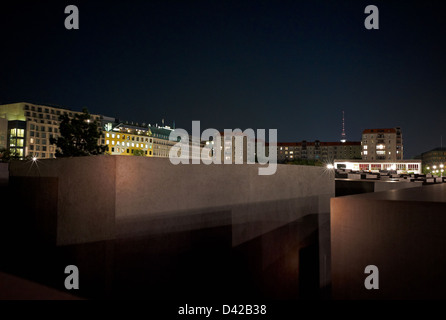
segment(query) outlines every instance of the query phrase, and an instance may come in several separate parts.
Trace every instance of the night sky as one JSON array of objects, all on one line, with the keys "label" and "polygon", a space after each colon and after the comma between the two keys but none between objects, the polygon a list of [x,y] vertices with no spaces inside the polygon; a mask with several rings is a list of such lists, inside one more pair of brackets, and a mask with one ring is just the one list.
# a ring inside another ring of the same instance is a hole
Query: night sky
[{"label": "night sky", "polygon": [[[0,3],[0,103],[26,102],[64,106],[77,111],[86,106],[91,113],[101,114],[141,123],[160,124],[163,117],[168,125],[175,119],[176,126],[190,130],[192,120],[201,120],[202,130],[209,128],[273,128],[278,129],[279,142],[304,140],[339,141],[341,132],[342,110],[345,110],[347,139],[360,141],[362,129],[402,126],[406,159],[440,145],[440,135],[446,136],[446,9],[441,1],[232,1],[153,0],[147,1],[68,2],[60,1],[9,1]],[[78,5],[80,16],[80,30],[68,30],[64,28],[65,7],[71,4]],[[379,8],[379,30],[368,30],[364,28],[365,6],[373,4]]]}]

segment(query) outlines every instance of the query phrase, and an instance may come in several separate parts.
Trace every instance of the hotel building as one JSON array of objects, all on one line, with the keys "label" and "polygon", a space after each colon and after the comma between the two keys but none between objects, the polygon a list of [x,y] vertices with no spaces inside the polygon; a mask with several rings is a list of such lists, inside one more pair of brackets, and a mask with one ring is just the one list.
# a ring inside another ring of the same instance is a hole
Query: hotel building
[{"label": "hotel building", "polygon": [[381,129],[367,129],[363,131],[361,144],[362,144],[361,156],[363,160],[381,160],[398,161],[403,159],[403,143],[402,132],[400,126],[395,128]]}]

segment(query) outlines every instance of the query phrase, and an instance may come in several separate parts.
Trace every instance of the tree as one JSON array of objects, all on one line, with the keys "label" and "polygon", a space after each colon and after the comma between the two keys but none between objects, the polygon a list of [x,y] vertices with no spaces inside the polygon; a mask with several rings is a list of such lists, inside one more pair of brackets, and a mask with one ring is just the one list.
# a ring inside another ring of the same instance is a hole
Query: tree
[{"label": "tree", "polygon": [[133,156],[145,156],[145,152],[144,150],[136,149],[135,149],[133,153]]},{"label": "tree", "polygon": [[8,149],[4,148],[0,148],[0,162],[8,162],[11,160],[20,159],[19,155],[15,152],[12,152]]},{"label": "tree", "polygon": [[90,115],[87,109],[84,107],[82,114],[75,114],[74,118],[71,119],[68,115],[61,115],[60,118],[61,123],[59,129],[61,136],[58,138],[51,138],[49,143],[56,144],[57,148],[56,153],[56,157],[76,157],[103,154],[108,146],[102,145],[98,145],[98,140],[101,136],[101,131],[98,121],[90,121]]},{"label": "tree", "polygon": [[9,162],[11,158],[11,153],[8,149],[2,148],[0,148],[0,162]]}]

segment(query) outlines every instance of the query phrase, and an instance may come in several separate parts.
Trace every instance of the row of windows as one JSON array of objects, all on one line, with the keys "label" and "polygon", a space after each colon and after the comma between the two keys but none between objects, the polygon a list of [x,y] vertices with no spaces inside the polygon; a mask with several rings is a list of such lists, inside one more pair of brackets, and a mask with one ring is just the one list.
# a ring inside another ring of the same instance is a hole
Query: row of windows
[{"label": "row of windows", "polygon": [[47,148],[47,146],[31,145],[30,144],[29,149],[32,151],[36,150],[37,151],[47,151],[49,149],[50,151],[54,151],[54,147],[51,147]]},{"label": "row of windows", "polygon": [[14,129],[10,129],[10,137],[24,137],[25,131],[26,130],[22,129],[12,128]]},{"label": "row of windows", "polygon": [[38,145],[40,144],[45,145],[49,144],[49,140],[46,139],[32,138],[30,140],[30,145],[36,144]]},{"label": "row of windows", "polygon": [[[126,135],[114,134],[106,133],[106,137],[108,138],[110,137],[114,139],[115,137],[118,139],[127,140],[125,139],[130,140],[135,141],[135,138],[134,136],[129,136],[128,134],[127,138]],[[141,137],[141,138],[137,136],[136,139],[136,141],[147,142],[148,142],[152,143],[152,139]]]},{"label": "row of windows", "polygon": [[[37,107],[37,108],[34,106],[25,105],[24,109],[27,110],[36,111],[42,113],[49,113],[57,115],[61,115],[62,114],[70,116],[68,117],[73,117],[74,114],[79,114],[76,112],[64,111],[51,109],[47,108]],[[92,116],[93,119],[98,120],[99,120],[99,116]]]},{"label": "row of windows", "polygon": [[[114,152],[121,153],[133,154],[134,153],[134,149],[123,148],[115,147],[108,147],[107,150],[108,151]],[[152,155],[152,151],[146,151],[148,150],[144,151],[145,155],[150,154],[148,155]]]},{"label": "row of windows", "polygon": [[[56,121],[52,122],[54,121],[47,120],[47,122],[46,123],[50,125],[58,125],[58,122]],[[27,118],[27,121],[30,122],[38,123],[38,121],[30,118]],[[45,120],[40,120],[41,125],[42,124],[45,124]]]},{"label": "row of windows", "polygon": [[[33,153],[32,155],[38,158],[45,158],[47,157],[47,153],[43,153],[35,152],[37,153]],[[48,153],[48,157],[53,158],[55,158],[55,154],[53,153]]]},{"label": "row of windows", "polygon": [[[388,135],[381,134],[377,134],[376,137],[378,139],[383,139],[388,138],[386,139],[391,139],[395,137],[395,134],[386,134]],[[369,137],[371,139],[372,139],[376,136],[372,134],[369,135],[365,134],[362,135],[363,139],[367,139]]]},{"label": "row of windows", "polygon": [[39,127],[38,125],[30,124],[30,129],[31,131],[36,130],[34,131],[39,131],[46,132],[44,131],[53,132],[58,133],[59,129],[57,128],[41,126]]},{"label": "row of windows", "polygon": [[[135,143],[123,142],[117,141],[116,144],[117,146],[121,145],[123,146],[127,145],[127,147],[135,147]],[[145,149],[152,148],[152,145],[145,144],[145,145],[141,143],[142,144],[136,143],[136,148],[144,148],[145,146]],[[107,139],[105,144],[108,145],[110,144],[110,141],[108,140]],[[113,139],[111,142],[112,145],[115,145],[115,141]]]},{"label": "row of windows", "polygon": [[25,115],[28,117],[32,117],[42,119],[51,120],[55,121],[59,120],[55,115],[51,116],[48,113],[48,115],[32,113],[28,112],[25,112]]},{"label": "row of windows", "polygon": [[[300,147],[277,147],[277,150],[303,150],[301,151],[309,150],[313,150],[316,148],[312,147],[307,147],[307,149]],[[328,147],[324,146],[325,147],[321,147],[319,150],[325,150],[332,149],[337,150],[337,146]],[[357,148],[360,146],[339,146],[339,148],[350,149]],[[319,149],[315,149],[317,150]]]},{"label": "row of windows", "polygon": [[[39,133],[41,132],[35,132],[31,131],[30,134],[31,139],[33,139],[33,137],[40,138],[47,138],[47,134],[45,132]],[[52,137],[58,137],[58,135],[56,134],[52,135],[54,134],[48,134],[48,136],[51,140]]]}]

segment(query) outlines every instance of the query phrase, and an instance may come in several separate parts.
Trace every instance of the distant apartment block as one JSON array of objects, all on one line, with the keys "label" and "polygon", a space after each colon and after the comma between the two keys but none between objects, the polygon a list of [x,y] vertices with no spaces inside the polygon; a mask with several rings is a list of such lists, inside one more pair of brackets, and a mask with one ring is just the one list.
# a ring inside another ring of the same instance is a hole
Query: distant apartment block
[{"label": "distant apartment block", "polygon": [[348,159],[361,159],[361,142],[357,141],[335,142],[322,142],[317,140],[313,142],[305,141],[299,142],[277,142],[277,160],[280,162],[292,161],[298,159],[319,160],[325,162],[332,161],[337,158]]},{"label": "distant apartment block", "polygon": [[433,166],[435,165],[438,166],[442,165],[446,165],[446,148],[443,148],[439,147],[441,148],[436,148],[426,152],[422,153],[421,158],[424,166]]},{"label": "distant apartment block", "polygon": [[392,161],[403,160],[403,141],[402,132],[400,127],[394,127],[396,128],[380,129],[367,129],[363,131],[361,145],[362,143],[362,151],[361,155],[363,160],[388,160]]}]

